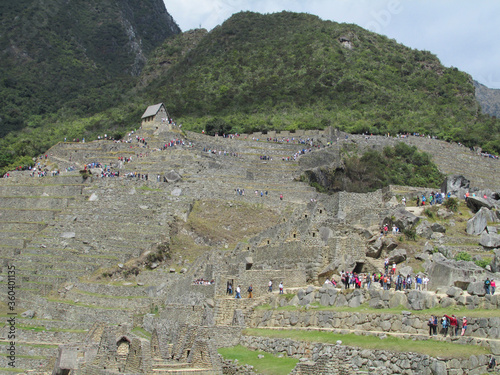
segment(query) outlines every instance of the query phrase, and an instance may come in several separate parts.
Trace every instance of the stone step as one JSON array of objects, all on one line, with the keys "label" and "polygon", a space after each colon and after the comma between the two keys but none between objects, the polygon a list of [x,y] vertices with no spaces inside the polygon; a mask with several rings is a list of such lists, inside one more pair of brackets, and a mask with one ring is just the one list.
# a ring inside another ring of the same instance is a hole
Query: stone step
[{"label": "stone step", "polygon": [[54,219],[55,215],[61,211],[57,209],[31,209],[29,208],[17,209],[2,207],[4,208],[0,208],[0,220],[5,221],[36,222],[49,221]]},{"label": "stone step", "polygon": [[105,306],[111,308],[125,308],[142,309],[145,311],[149,311],[149,307],[154,300],[145,295],[139,296],[120,296],[118,291],[112,295],[104,295],[86,292],[74,288],[65,294],[65,299],[76,301],[82,304],[88,305]]},{"label": "stone step", "polygon": [[29,208],[44,209],[59,209],[67,207],[69,201],[76,199],[70,196],[53,197],[35,196],[4,196],[0,198],[0,203],[1,207],[12,208],[22,208],[20,209],[31,207]]}]

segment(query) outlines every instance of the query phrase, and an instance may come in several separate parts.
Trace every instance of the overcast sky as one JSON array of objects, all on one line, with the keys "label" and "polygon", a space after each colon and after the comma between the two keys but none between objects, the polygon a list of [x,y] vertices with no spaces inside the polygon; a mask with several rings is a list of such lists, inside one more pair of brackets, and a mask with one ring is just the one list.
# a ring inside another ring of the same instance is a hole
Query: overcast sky
[{"label": "overcast sky", "polygon": [[284,11],[304,12],[317,15],[322,19],[356,24],[369,30],[386,35],[409,47],[426,50],[436,54],[445,66],[453,66],[472,75],[474,79],[491,88],[500,88],[500,0],[481,0],[477,1],[467,0],[164,0],[167,9],[183,31],[201,27],[209,30],[222,23],[234,13],[245,10],[263,13],[270,13]]}]

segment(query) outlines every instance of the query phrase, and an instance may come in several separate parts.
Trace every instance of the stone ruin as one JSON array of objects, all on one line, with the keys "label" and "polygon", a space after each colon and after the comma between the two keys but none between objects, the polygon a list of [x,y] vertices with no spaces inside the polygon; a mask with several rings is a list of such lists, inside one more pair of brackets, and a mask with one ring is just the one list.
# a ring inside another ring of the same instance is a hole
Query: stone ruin
[{"label": "stone ruin", "polygon": [[[266,349],[241,335],[243,327],[282,327],[309,326],[342,330],[337,323],[343,316],[320,316],[313,312],[287,315],[256,308],[267,303],[274,308],[289,304],[355,307],[363,303],[383,310],[397,303],[411,311],[433,306],[462,306],[498,308],[498,300],[481,294],[480,280],[497,272],[499,261],[496,255],[489,271],[449,259],[458,249],[446,242],[446,231],[401,207],[396,197],[402,189],[409,199],[428,190],[408,187],[391,187],[367,194],[340,192],[330,196],[318,193],[315,189],[299,181],[301,173],[322,163],[335,163],[343,148],[380,149],[401,140],[379,137],[346,136],[333,130],[241,135],[238,140],[204,136],[200,134],[144,130],[149,149],[139,144],[99,141],[82,144],[62,143],[47,151],[52,164],[69,171],[56,177],[30,178],[21,172],[12,173],[12,178],[0,180],[0,217],[3,275],[8,265],[15,263],[22,286],[18,292],[21,322],[26,328],[19,330],[19,368],[45,373],[74,374],[150,373],[158,369],[164,372],[239,373],[246,371],[219,358],[217,348],[241,344]],[[276,211],[280,219],[273,225],[231,247],[195,239],[208,250],[195,259],[178,265],[156,258],[159,248],[165,248],[177,235],[176,229],[189,220],[195,202],[216,199],[222,206],[234,201]],[[414,273],[407,263],[412,255],[397,237],[378,238],[381,224],[415,227],[428,244],[418,256],[430,277],[432,290],[442,284],[461,287],[441,297],[431,293],[389,294],[379,291],[343,293],[322,287],[325,280],[337,276],[344,269],[361,273],[380,271],[386,256],[407,272]],[[426,333],[421,320],[393,313],[384,320],[374,314],[349,323],[354,331],[364,324],[363,331],[406,332],[409,338],[419,338]],[[314,359],[304,351],[289,354],[308,358],[297,366],[294,373],[346,373],[364,365],[356,359],[345,364],[337,363],[333,349],[327,349]],[[470,191],[496,191],[500,185],[491,171],[496,161],[482,160],[468,175]],[[471,334],[464,343],[493,346],[498,334],[494,321],[471,321]],[[68,167],[98,161],[120,171],[121,178],[98,178],[98,169],[85,179]],[[298,144],[261,141],[267,137],[313,138],[319,149],[303,155],[295,162],[281,161],[306,146]],[[483,236],[486,229],[494,231],[491,219],[497,208],[478,205],[472,236]],[[442,170],[458,170],[456,164],[463,165],[460,151],[453,160],[440,153],[450,147],[440,144],[433,150]],[[238,300],[227,297],[227,284],[241,285],[246,298],[246,286],[253,284],[255,298]],[[282,280],[289,295],[296,295],[290,302],[266,291],[269,280],[274,282],[274,291]],[[364,353],[361,361],[375,368],[388,353],[376,354],[377,362],[370,363],[370,353]],[[186,143],[161,150],[166,141],[182,138]],[[433,144],[417,138],[405,140],[424,149]],[[59,348],[32,347],[29,343],[57,343]],[[210,285],[193,285],[193,279],[214,280]],[[133,173],[148,174],[150,179],[124,177]],[[269,190],[268,197],[255,196],[253,190]],[[235,196],[235,188],[245,188],[246,196]],[[256,154],[271,155],[273,160],[261,161]],[[132,162],[122,162],[120,156],[132,156]],[[267,351],[282,352],[278,347],[268,346]],[[2,339],[7,337],[6,325],[0,332]],[[356,350],[342,347],[350,356]],[[478,229],[486,216],[487,227]],[[418,362],[420,356],[404,360]],[[239,157],[219,154],[221,150]],[[482,358],[476,367],[485,365]]]}]

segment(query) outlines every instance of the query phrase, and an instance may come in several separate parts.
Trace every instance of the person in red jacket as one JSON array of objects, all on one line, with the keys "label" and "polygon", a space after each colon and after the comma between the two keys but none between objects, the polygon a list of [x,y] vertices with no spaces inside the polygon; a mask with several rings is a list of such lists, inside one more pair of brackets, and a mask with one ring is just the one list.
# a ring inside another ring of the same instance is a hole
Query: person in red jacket
[{"label": "person in red jacket", "polygon": [[451,330],[450,332],[450,336],[457,335],[457,328],[458,322],[455,316],[456,315],[449,316],[445,315],[446,318],[448,319]]}]

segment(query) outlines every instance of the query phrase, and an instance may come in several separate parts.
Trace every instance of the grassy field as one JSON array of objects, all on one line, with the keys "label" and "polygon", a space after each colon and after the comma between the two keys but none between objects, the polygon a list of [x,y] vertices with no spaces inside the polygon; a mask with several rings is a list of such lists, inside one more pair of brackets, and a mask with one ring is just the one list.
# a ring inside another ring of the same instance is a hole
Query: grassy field
[{"label": "grassy field", "polygon": [[[284,356],[280,358],[269,353],[260,351],[253,351],[241,346],[235,346],[237,347],[225,348],[221,348],[217,351],[226,359],[230,359],[232,360],[237,359],[239,364],[243,365],[246,364],[253,366],[255,371],[260,374],[269,375],[284,375],[289,374],[296,365],[298,361],[298,359],[291,358]],[[264,358],[258,359],[259,354],[264,356]]]},{"label": "grassy field", "polygon": [[248,329],[245,329],[244,334],[252,336],[256,336],[274,338],[290,339],[298,341],[317,342],[335,344],[339,339],[345,345],[367,349],[386,350],[396,352],[412,352],[419,353],[431,356],[436,356],[450,358],[467,358],[473,355],[485,355],[490,354],[490,350],[484,347],[473,345],[463,345],[439,341],[427,340],[417,341],[390,336],[383,340],[376,336],[363,336],[352,334],[345,334],[345,335],[321,331],[291,330]]}]

